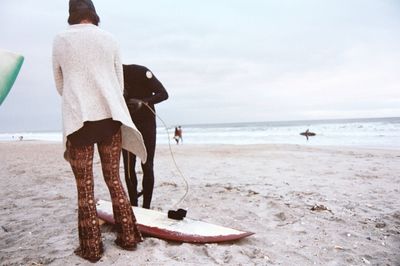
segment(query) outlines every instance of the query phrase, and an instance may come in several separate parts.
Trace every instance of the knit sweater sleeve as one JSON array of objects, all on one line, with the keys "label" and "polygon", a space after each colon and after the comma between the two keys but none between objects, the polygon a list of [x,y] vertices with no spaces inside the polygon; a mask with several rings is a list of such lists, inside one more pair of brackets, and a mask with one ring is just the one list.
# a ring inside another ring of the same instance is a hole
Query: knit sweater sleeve
[{"label": "knit sweater sleeve", "polygon": [[122,92],[123,92],[124,86],[123,69],[122,63],[121,60],[119,47],[117,46],[115,50],[114,58],[115,70],[120,86]]},{"label": "knit sweater sleeve", "polygon": [[52,57],[53,71],[56,88],[59,94],[62,95],[63,91],[63,85],[64,87],[63,80],[63,75],[61,67],[59,63],[58,62],[57,56],[60,43],[59,42],[58,38],[56,38],[53,43],[53,50]]}]

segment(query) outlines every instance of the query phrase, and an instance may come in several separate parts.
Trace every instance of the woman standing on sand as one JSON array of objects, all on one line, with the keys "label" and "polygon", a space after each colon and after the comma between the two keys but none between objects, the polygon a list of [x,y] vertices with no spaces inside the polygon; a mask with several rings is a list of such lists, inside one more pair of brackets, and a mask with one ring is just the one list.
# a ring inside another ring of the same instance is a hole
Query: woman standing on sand
[{"label": "woman standing on sand", "polygon": [[120,60],[118,45],[110,34],[98,28],[99,18],[91,0],[69,0],[69,28],[56,36],[53,45],[53,60],[54,74],[57,90],[62,98],[63,134],[63,142],[66,148],[64,156],[70,164],[76,179],[78,194],[78,225],[80,246],[74,253],[92,262],[98,261],[102,256],[103,248],[97,215],[93,181],[93,168],[94,145],[96,142],[99,151],[104,178],[110,192],[118,234],[115,243],[124,249],[133,250],[142,239],[141,235],[136,226],[136,220],[119,177],[121,147],[135,154],[145,162],[146,152],[141,135],[132,122],[123,95],[123,72]]}]

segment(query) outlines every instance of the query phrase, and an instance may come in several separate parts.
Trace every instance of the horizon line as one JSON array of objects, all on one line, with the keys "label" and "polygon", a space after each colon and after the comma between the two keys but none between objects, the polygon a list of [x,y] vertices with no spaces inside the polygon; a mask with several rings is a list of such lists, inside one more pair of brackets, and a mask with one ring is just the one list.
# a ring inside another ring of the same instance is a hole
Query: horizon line
[{"label": "horizon line", "polygon": [[[372,120],[396,119],[400,120],[400,116],[395,116],[393,117],[376,117],[344,118],[315,119],[307,120],[303,119],[297,120],[274,120],[264,121],[242,122],[234,122],[212,123],[204,123],[188,124],[184,124],[168,125],[168,129],[179,125],[183,127],[187,127],[206,126],[211,127],[215,126],[230,125],[257,124],[261,124],[270,123],[276,124],[277,123],[295,123],[308,122],[312,123],[323,122],[328,122],[328,123],[344,121],[349,122]],[[0,131],[0,134],[5,134],[28,133],[49,133],[62,132],[62,130],[46,129],[48,130],[34,130],[28,131],[30,130],[12,131]],[[164,125],[160,127],[165,128]]]}]

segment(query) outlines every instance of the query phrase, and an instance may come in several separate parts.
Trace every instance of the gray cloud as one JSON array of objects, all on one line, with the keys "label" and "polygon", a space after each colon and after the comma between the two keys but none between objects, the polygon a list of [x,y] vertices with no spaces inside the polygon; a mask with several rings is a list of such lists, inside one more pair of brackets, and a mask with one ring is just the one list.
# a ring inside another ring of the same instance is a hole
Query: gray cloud
[{"label": "gray cloud", "polygon": [[[102,21],[100,26],[113,33],[120,43],[124,63],[135,63],[147,65],[165,85],[171,96],[167,101],[158,106],[159,113],[169,124],[228,122],[376,116],[399,116],[399,80],[397,73],[400,68],[399,37],[398,33],[400,4],[396,1],[319,1],[315,0],[299,1],[202,1],[196,3],[180,0],[173,4],[163,1],[118,1],[96,0],[95,4]],[[10,95],[0,108],[0,131],[21,130],[59,130],[61,126],[60,99],[55,91],[50,60],[52,40],[55,34],[66,27],[68,1],[54,1],[2,0],[0,11],[0,47],[22,53],[26,59],[20,74]]]}]

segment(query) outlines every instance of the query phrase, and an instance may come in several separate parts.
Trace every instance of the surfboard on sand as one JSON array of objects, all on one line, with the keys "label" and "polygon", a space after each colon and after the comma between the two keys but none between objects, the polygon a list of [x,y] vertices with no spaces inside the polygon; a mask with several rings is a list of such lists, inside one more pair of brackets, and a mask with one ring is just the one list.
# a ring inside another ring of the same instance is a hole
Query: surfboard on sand
[{"label": "surfboard on sand", "polygon": [[24,57],[18,54],[4,50],[0,50],[0,106],[11,89],[17,77],[21,67],[24,60]]},{"label": "surfboard on sand", "polygon": [[[132,207],[136,218],[139,230],[145,235],[172,241],[192,243],[213,243],[237,240],[255,234],[251,232],[242,231],[209,223],[188,218],[184,218],[183,220],[175,220],[168,218],[166,214],[158,211],[146,209],[138,207]],[[99,218],[109,223],[114,223],[112,205],[110,201],[99,200],[97,203],[97,212]]]}]

